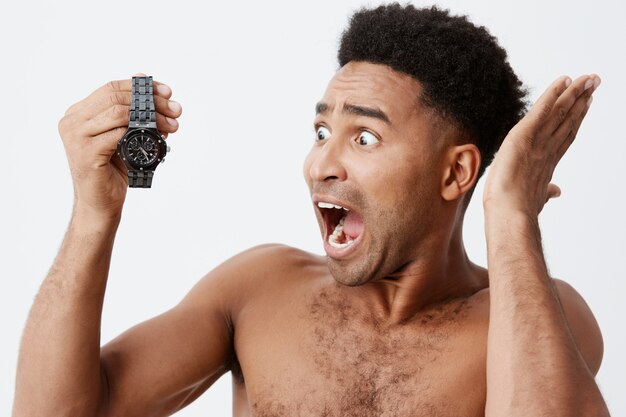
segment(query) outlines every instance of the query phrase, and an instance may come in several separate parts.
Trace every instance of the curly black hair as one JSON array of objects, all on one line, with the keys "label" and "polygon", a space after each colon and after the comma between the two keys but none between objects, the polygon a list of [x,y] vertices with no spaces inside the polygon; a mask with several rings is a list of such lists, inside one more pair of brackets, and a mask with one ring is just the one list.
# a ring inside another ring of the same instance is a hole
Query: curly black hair
[{"label": "curly black hair", "polygon": [[[363,8],[353,14],[346,30],[342,33],[338,54],[340,68],[350,61],[363,61],[387,65],[397,71],[410,75],[422,84],[423,92],[419,100],[433,109],[442,117],[457,126],[470,143],[475,143],[481,154],[481,164],[477,178],[482,176],[508,132],[525,115],[528,103],[525,98],[528,92],[516,75],[508,62],[506,52],[484,26],[476,26],[468,20],[467,16],[451,15],[449,11],[440,9],[435,6],[428,8],[417,8],[409,4],[392,3],[371,9]],[[466,207],[476,185],[475,183],[464,202]]]}]

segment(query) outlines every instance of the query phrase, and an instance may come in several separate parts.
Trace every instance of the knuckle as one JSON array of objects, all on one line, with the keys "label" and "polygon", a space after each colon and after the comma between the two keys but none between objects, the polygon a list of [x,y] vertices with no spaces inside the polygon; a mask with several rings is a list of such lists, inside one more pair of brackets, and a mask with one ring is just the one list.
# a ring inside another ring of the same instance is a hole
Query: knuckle
[{"label": "knuckle", "polygon": [[129,109],[127,106],[120,104],[114,104],[111,109],[111,114],[112,112],[113,117],[118,118],[127,117],[128,115]]},{"label": "knuckle", "polygon": [[57,126],[58,130],[62,137],[64,136],[70,131],[74,124],[74,117],[71,115],[64,115],[59,121]]},{"label": "knuckle", "polygon": [[111,80],[113,81],[109,81],[106,85],[106,88],[110,90],[111,91],[118,91],[120,86],[119,85],[119,81],[115,80]]},{"label": "knuckle", "polygon": [[64,115],[68,115],[69,114],[75,109],[77,105],[75,104],[69,107],[68,108],[64,114]]},{"label": "knuckle", "polygon": [[119,104],[123,104],[125,102],[125,98],[123,93],[119,91],[113,91],[108,95],[109,101],[109,103],[113,105]]},{"label": "knuckle", "polygon": [[557,117],[558,121],[559,124],[563,122],[565,120],[567,113],[563,107],[561,106],[559,106],[556,110]]},{"label": "knuckle", "polygon": [[553,107],[548,104],[541,104],[538,109],[537,112],[538,116],[540,120],[545,120],[550,115],[552,108]]},{"label": "knuckle", "polygon": [[58,121],[57,128],[59,132],[59,133],[63,134],[64,130],[65,132],[65,127],[67,123],[67,116],[64,116]]},{"label": "knuckle", "polygon": [[570,119],[568,122],[568,127],[571,133],[575,131],[577,127],[577,123],[574,119]]}]

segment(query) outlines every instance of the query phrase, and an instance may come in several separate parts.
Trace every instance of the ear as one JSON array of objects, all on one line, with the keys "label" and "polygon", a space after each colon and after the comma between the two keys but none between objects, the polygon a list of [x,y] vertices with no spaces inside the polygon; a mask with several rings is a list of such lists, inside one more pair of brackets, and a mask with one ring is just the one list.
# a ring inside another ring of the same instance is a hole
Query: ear
[{"label": "ear", "polygon": [[444,199],[448,201],[453,201],[463,196],[467,191],[471,189],[476,181],[481,161],[480,151],[475,144],[464,144],[450,146],[444,155],[442,171],[441,194]]}]

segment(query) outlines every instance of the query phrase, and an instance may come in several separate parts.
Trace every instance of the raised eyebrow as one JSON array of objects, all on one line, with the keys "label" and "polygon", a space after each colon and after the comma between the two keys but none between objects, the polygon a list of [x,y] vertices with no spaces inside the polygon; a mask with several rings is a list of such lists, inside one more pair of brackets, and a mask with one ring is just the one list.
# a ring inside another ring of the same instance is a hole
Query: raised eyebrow
[{"label": "raised eyebrow", "polygon": [[361,116],[376,118],[381,120],[388,124],[392,124],[391,123],[388,116],[381,110],[377,108],[373,108],[355,105],[350,104],[346,103],[343,108],[344,112],[346,112]]},{"label": "raised eyebrow", "polygon": [[[349,113],[361,116],[376,118],[381,120],[388,124],[391,124],[389,117],[380,109],[345,103],[342,111]],[[330,107],[327,103],[322,102],[318,102],[315,106],[315,115],[322,114],[328,111]]]},{"label": "raised eyebrow", "polygon": [[321,113],[325,113],[328,109],[329,107],[326,103],[322,102],[318,102],[315,106],[315,114],[317,115]]}]

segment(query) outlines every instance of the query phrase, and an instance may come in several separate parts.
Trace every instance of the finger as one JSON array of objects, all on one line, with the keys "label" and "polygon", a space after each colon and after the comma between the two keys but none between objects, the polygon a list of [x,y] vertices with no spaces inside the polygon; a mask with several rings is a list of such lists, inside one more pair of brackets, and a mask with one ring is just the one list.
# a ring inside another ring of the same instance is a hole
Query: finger
[{"label": "finger", "polygon": [[[113,92],[106,96],[102,96],[99,102],[93,102],[91,106],[85,108],[81,115],[83,119],[90,119],[97,116],[111,106],[121,105],[130,106],[131,104],[131,94],[127,92]],[[159,96],[154,96],[155,109],[157,113],[175,119],[179,117],[182,113],[182,106],[177,102],[172,100],[168,100]]]},{"label": "finger", "polygon": [[[553,134],[552,140],[556,144],[558,144],[557,150],[555,155],[558,162],[575,139],[577,133],[591,103],[592,97],[593,87],[587,89],[583,95],[581,95],[572,108],[563,122]],[[594,84],[592,85],[599,85],[599,81],[593,80]]]},{"label": "finger", "polygon": [[[99,114],[84,123],[85,134],[94,137],[100,134],[119,127],[128,127],[128,122],[130,106],[121,104],[116,104],[106,109]],[[174,119],[157,112],[157,129],[163,133],[172,133],[178,130],[178,122]]]},{"label": "finger", "polygon": [[162,133],[173,133],[178,130],[179,124],[177,120],[163,115],[157,112],[157,126],[158,130]]},{"label": "finger", "polygon": [[94,143],[97,151],[102,154],[108,155],[113,154],[116,150],[118,141],[119,141],[126,131],[126,128],[122,127],[118,127],[102,133],[94,137],[92,143]]},{"label": "finger", "polygon": [[[96,92],[104,92],[121,91],[132,92],[132,79],[125,79],[123,80],[117,80],[108,82],[99,88]],[[171,88],[167,85],[158,81],[153,80],[153,93],[166,99],[170,98],[172,94]]]},{"label": "finger", "polygon": [[559,186],[555,184],[551,183],[548,186],[547,195],[548,193],[548,199],[553,198],[559,197],[561,194],[561,190]]},{"label": "finger", "polygon": [[568,136],[562,142],[556,152],[556,162],[558,163],[564,155],[569,148],[575,138],[582,123],[582,121],[586,115],[593,100],[593,96],[591,96],[585,104],[585,108],[580,116],[580,121],[577,125],[574,130],[570,132]]},{"label": "finger", "polygon": [[[173,118],[178,118],[182,113],[182,107],[178,102],[154,95],[155,110],[165,116]],[[131,105],[131,94],[127,92],[112,92],[108,95],[101,98],[105,108],[107,103],[113,105],[121,104],[129,106]]]},{"label": "finger", "polygon": [[[85,111],[85,118],[92,117],[102,111],[102,105],[107,103],[107,99],[117,95],[123,96],[128,93],[128,100],[130,100],[130,94],[132,90],[132,80],[128,79],[126,80],[117,80],[108,82],[96,90],[86,98],[76,103],[69,107],[65,114],[70,114],[79,111]],[[160,97],[167,100],[172,96],[172,91],[170,87],[163,83],[157,81],[153,81],[153,95],[156,103],[156,98]]]},{"label": "finger", "polygon": [[545,125],[541,130],[548,135],[549,135],[555,132],[559,127],[566,120],[567,116],[572,108],[579,99],[584,96],[588,96],[594,84],[592,76],[585,75],[576,79],[572,83],[557,100]]},{"label": "finger", "polygon": [[557,100],[570,84],[572,80],[566,76],[561,76],[551,84],[541,96],[537,100],[522,121],[536,131],[542,128],[552,111],[553,107]]},{"label": "finger", "polygon": [[[105,154],[111,154],[115,152],[117,148],[117,145],[120,139],[126,132],[127,128],[125,127],[118,127],[99,134],[94,137],[92,142],[95,143],[96,149],[99,152]],[[167,139],[168,134],[164,133],[162,136]]]},{"label": "finger", "polygon": [[84,122],[84,126],[83,126],[85,134],[91,137],[95,137],[105,132],[118,128],[127,128],[130,109],[130,107],[122,104],[118,104],[109,107],[90,119]]}]

